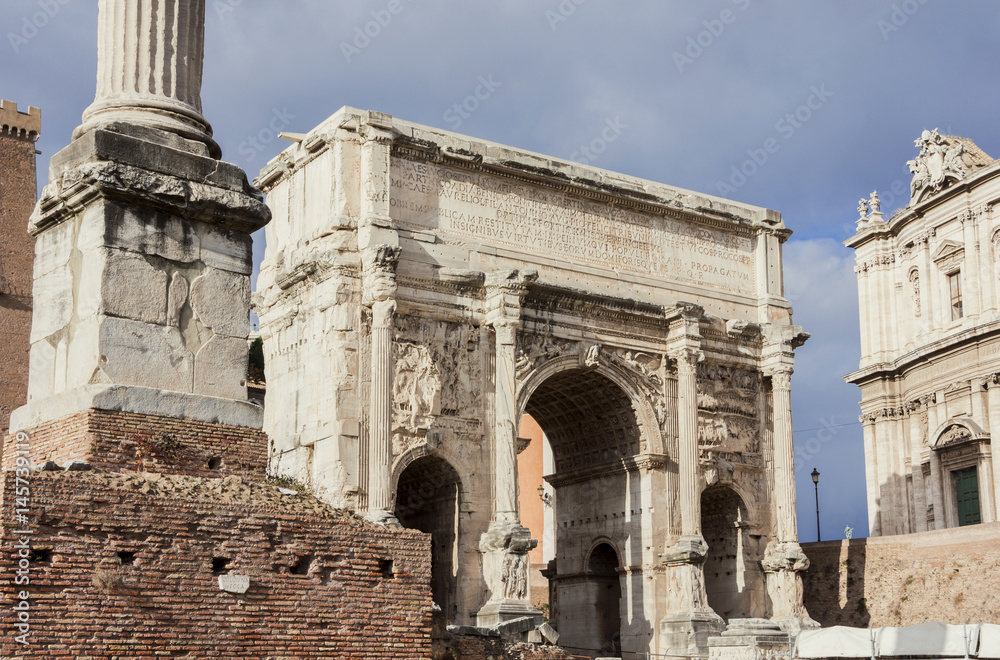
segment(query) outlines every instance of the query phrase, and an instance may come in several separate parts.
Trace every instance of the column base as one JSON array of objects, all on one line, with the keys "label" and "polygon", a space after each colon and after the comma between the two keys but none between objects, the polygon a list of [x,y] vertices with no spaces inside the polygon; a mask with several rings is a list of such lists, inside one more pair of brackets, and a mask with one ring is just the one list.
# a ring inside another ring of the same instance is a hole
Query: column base
[{"label": "column base", "polygon": [[660,641],[660,647],[664,653],[682,655],[706,655],[708,651],[710,638],[719,634],[725,629],[725,622],[713,611],[695,611],[670,614],[661,620],[659,633]]},{"label": "column base", "polygon": [[543,613],[530,604],[529,565],[527,553],[537,546],[537,541],[531,538],[531,532],[516,521],[494,521],[480,539],[480,550],[483,554],[483,564],[484,578],[491,594],[490,599],[477,614],[477,626],[495,628],[500,624],[514,619],[531,618],[534,626],[540,625],[544,618]]},{"label": "column base", "polygon": [[790,636],[776,624],[766,619],[747,618],[745,619],[731,619],[727,628],[720,636],[710,637],[708,641],[710,660],[742,660],[749,657],[762,660],[769,660],[788,657]]},{"label": "column base", "polygon": [[386,527],[401,527],[401,524],[397,518],[392,512],[380,510],[373,510],[364,514],[364,519],[372,523]]},{"label": "column base", "polygon": [[766,586],[772,605],[772,621],[784,631],[793,635],[802,630],[820,628],[819,624],[810,617],[803,603],[803,591],[802,579],[798,572],[808,569],[809,561],[797,541],[772,542],[767,547],[762,565],[765,572]]},{"label": "column base", "polygon": [[544,622],[544,614],[527,601],[510,599],[503,599],[489,602],[476,613],[476,626],[483,628],[497,628],[500,624],[517,619],[526,618],[532,618],[531,630],[540,625]]}]

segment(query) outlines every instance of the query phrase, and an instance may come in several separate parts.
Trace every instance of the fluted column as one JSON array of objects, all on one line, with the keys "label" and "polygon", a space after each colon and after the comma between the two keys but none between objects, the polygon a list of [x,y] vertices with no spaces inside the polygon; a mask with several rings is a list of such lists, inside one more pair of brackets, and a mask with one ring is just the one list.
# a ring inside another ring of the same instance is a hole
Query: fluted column
[{"label": "fluted column", "polygon": [[517,490],[516,440],[518,425],[515,395],[515,346],[517,323],[510,321],[494,323],[496,336],[494,434],[495,441],[494,464],[494,479],[495,497],[494,520],[498,522],[515,522],[519,520]]},{"label": "fluted column", "polygon": [[83,114],[84,123],[73,136],[77,137],[95,128],[128,125],[139,125],[168,132],[207,145],[212,156],[217,158],[220,152],[212,137],[211,127],[202,115],[200,92],[202,83],[205,21],[205,0],[99,0],[97,93],[94,102]]},{"label": "fluted column", "polygon": [[774,413],[775,506],[775,528],[778,542],[797,542],[797,527],[795,507],[796,495],[794,467],[794,455],[790,383],[792,367],[782,366],[771,371]]},{"label": "fluted column", "polygon": [[678,382],[679,477],[682,537],[696,537],[704,543],[701,537],[700,494],[698,486],[698,421],[697,398],[697,364],[703,357],[699,350],[684,349],[673,354],[677,362]]},{"label": "fluted column", "polygon": [[878,454],[876,450],[876,439],[875,418],[874,414],[865,414],[860,417],[863,424],[863,436],[865,459],[867,505],[869,524],[869,536],[882,536],[878,471]]},{"label": "fluted column", "polygon": [[387,245],[380,245],[362,252],[365,294],[370,302],[372,313],[371,340],[371,377],[369,408],[368,491],[367,519],[380,524],[399,524],[392,512],[391,468],[392,462],[392,403],[393,367],[393,323],[397,305],[395,299],[396,288],[395,271],[401,248]]},{"label": "fluted column", "polygon": [[392,328],[396,305],[395,300],[382,300],[374,303],[372,307],[371,373],[370,428],[370,447],[368,504],[369,514],[382,517],[391,510],[391,468],[392,456],[391,433],[393,363],[392,346]]},{"label": "fluted column", "polygon": [[803,587],[800,573],[809,567],[809,561],[798,542],[797,529],[793,433],[791,402],[792,351],[800,339],[794,337],[788,342],[783,341],[770,349],[773,353],[764,371],[771,379],[774,428],[774,484],[772,512],[774,516],[773,535],[766,549],[762,566],[765,572],[767,590],[771,600],[771,619],[792,634],[802,629],[819,627],[810,617],[803,603]]}]

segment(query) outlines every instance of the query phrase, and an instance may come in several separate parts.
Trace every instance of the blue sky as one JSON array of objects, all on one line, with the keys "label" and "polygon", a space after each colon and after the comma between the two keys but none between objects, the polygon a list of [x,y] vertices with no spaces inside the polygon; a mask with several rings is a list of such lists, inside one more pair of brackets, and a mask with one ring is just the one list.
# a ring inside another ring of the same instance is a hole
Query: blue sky
[{"label": "blue sky", "polygon": [[[867,534],[858,390],[840,378],[857,367],[859,354],[856,287],[852,252],[840,244],[853,230],[858,199],[878,189],[886,214],[903,205],[910,178],[904,163],[916,154],[913,142],[924,128],[970,137],[992,157],[1000,155],[997,37],[1000,32],[1000,5],[994,0],[700,0],[696,1],[508,0],[501,2],[438,0],[209,0],[203,105],[226,159],[254,174],[287,144],[272,138],[271,128],[305,133],[343,105],[374,109],[410,120],[560,157],[577,158],[611,121],[621,130],[591,164],[641,177],[777,209],[795,234],[785,246],[786,294],[795,307],[795,320],[814,336],[799,352],[793,386],[801,540],[816,540],[811,468],[821,470],[820,501],[824,539],[841,538],[848,523],[859,537]],[[0,7],[0,97],[44,109],[39,164],[41,184],[49,157],[66,144],[95,91],[97,3],[92,0],[5,0]],[[472,111],[455,111],[480,85],[482,99]],[[263,254],[263,240],[254,244],[257,261]]]}]

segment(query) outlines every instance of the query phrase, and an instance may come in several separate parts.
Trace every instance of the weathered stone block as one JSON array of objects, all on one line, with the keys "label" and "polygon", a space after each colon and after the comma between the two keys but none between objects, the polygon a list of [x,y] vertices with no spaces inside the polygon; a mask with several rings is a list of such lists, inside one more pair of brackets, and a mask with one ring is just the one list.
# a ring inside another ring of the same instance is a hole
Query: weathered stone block
[{"label": "weathered stone block", "polygon": [[47,341],[42,340],[33,344],[30,350],[29,365],[28,402],[45,397],[52,393],[53,389],[56,348]]},{"label": "weathered stone block", "polygon": [[74,222],[70,221],[60,224],[37,236],[35,243],[34,277],[39,277],[50,273],[54,270],[67,265],[74,249],[74,242],[76,226]]},{"label": "weathered stone block", "polygon": [[215,336],[199,349],[194,360],[194,393],[212,396],[242,400],[246,399],[245,377],[248,357],[248,345],[245,339]]},{"label": "weathered stone block", "polygon": [[39,302],[33,310],[32,329],[30,339],[32,343],[49,336],[64,328],[70,323],[73,313],[73,274],[69,265],[63,265],[35,280],[32,293],[34,300]]},{"label": "weathered stone block", "polygon": [[139,207],[127,208],[115,203],[103,203],[87,214],[81,227],[78,243],[82,251],[102,246],[118,248],[159,257],[178,263],[188,264],[198,262],[200,255],[200,240],[191,223],[170,213]]},{"label": "weathered stone block", "polygon": [[196,316],[201,323],[212,329],[215,334],[246,339],[249,331],[249,300],[250,296],[249,277],[209,267],[204,274],[194,280],[191,286],[191,304]]},{"label": "weathered stone block", "polygon": [[78,300],[78,317],[84,319],[96,314],[103,314],[161,325],[166,323],[167,274],[149,263],[145,258],[132,252],[112,249],[100,249],[85,255],[82,261]]},{"label": "weathered stone block", "polygon": [[207,266],[249,276],[252,271],[252,240],[249,235],[218,227],[207,226],[201,238],[201,259]]},{"label": "weathered stone block", "polygon": [[101,350],[101,367],[112,383],[152,387],[180,392],[191,392],[193,383],[194,358],[186,347],[179,329],[153,325],[125,319],[105,318],[101,321],[99,339]]}]

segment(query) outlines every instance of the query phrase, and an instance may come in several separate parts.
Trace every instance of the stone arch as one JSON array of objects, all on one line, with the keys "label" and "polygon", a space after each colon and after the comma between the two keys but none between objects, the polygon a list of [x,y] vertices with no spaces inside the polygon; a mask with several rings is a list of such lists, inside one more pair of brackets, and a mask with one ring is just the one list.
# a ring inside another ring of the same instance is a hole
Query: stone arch
[{"label": "stone arch", "polygon": [[753,541],[749,533],[750,523],[747,502],[731,484],[716,484],[704,490],[701,495],[702,527],[704,537],[709,547],[704,568],[706,590],[710,606],[725,620],[763,616],[763,609],[754,599],[754,595],[760,593],[764,585],[764,577],[760,569],[760,549]]},{"label": "stone arch", "polygon": [[407,461],[398,460],[394,474],[394,513],[402,526],[431,534],[431,585],[433,598],[448,621],[455,622],[459,620],[460,597],[458,576],[459,570],[460,514],[463,488],[461,477],[453,465],[438,452],[419,451],[419,447],[403,455],[409,455]]},{"label": "stone arch", "polygon": [[551,359],[529,373],[518,385],[516,398],[519,416],[525,413],[532,395],[547,381],[554,376],[570,371],[593,372],[605,378],[620,388],[630,401],[640,433],[640,446],[645,446],[648,453],[666,454],[664,438],[652,403],[640,387],[633,382],[636,377],[616,365],[603,360],[595,367],[587,367],[581,364],[580,355],[572,354]]}]

